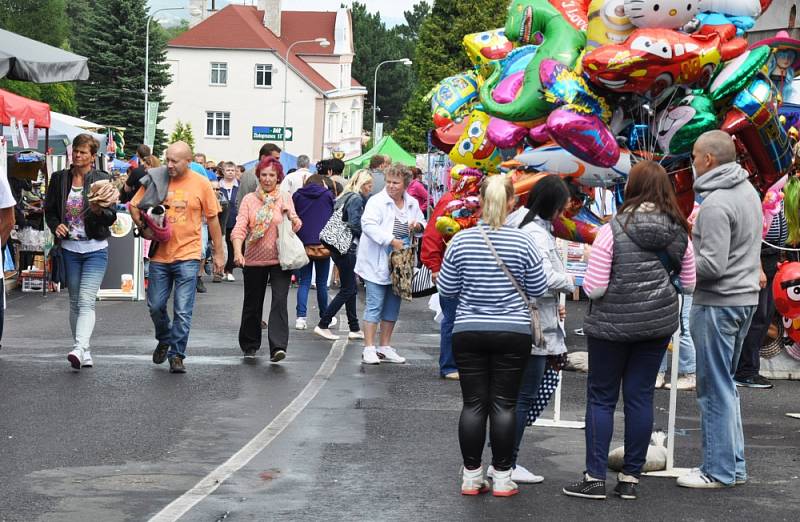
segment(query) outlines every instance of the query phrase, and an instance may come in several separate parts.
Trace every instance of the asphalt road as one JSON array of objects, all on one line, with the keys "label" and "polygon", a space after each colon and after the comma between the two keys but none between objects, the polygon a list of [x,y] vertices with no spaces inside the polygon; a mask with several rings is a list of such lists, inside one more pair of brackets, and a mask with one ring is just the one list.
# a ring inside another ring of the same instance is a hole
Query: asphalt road
[{"label": "asphalt road", "polygon": [[[0,520],[89,521],[147,520],[183,495],[270,425],[270,443],[208,495],[203,492],[181,520],[524,520],[575,520],[581,518],[633,520],[796,520],[798,508],[800,421],[783,416],[786,411],[799,411],[797,382],[778,382],[772,391],[743,390],[742,395],[750,483],[733,489],[703,492],[678,488],[672,479],[644,478],[639,501],[589,501],[564,497],[559,490],[583,470],[583,430],[530,427],[522,446],[520,463],[547,477],[542,485],[523,486],[521,494],[509,499],[458,495],[460,457],[456,435],[461,396],[457,384],[437,378],[438,333],[424,299],[404,306],[393,345],[409,360],[407,365],[360,366],[360,345],[347,343],[341,358],[329,343],[293,329],[287,359],[276,366],[261,358],[251,365],[241,359],[236,340],[241,303],[241,282],[213,285],[197,299],[186,375],[172,375],[149,360],[153,348],[152,327],[144,303],[100,302],[93,344],[95,368],[72,372],[65,358],[69,349],[66,294],[42,296],[16,293],[9,296],[0,369]],[[692,393],[679,395],[676,465],[690,467],[699,463],[699,418]],[[562,418],[583,420],[585,375],[567,372],[564,383]],[[658,392],[656,426],[666,428],[668,392]],[[568,331],[578,326],[585,306],[569,302]],[[319,391],[301,410],[295,400],[307,386]],[[583,338],[570,335],[570,350],[583,350]],[[614,446],[621,444],[622,417],[619,413]]]}]

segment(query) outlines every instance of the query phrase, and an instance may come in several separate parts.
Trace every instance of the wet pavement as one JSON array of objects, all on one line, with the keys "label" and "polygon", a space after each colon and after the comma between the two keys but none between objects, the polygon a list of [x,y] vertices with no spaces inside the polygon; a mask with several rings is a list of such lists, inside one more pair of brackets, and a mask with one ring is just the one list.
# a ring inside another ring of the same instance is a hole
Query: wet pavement
[{"label": "wet pavement", "polygon": [[[209,294],[198,295],[185,375],[172,375],[149,360],[155,344],[145,303],[99,302],[93,352],[95,368],[73,372],[67,362],[67,294],[42,296],[16,293],[9,295],[0,372],[0,520],[93,521],[148,520],[169,505],[179,507],[184,520],[525,520],[575,520],[581,518],[634,520],[796,520],[800,502],[795,494],[800,484],[800,422],[783,414],[800,410],[800,383],[777,381],[773,391],[742,390],[742,399],[750,482],[729,490],[697,491],[677,488],[673,479],[644,478],[638,501],[590,501],[564,497],[559,490],[583,470],[583,430],[529,427],[521,450],[520,463],[546,477],[544,484],[523,486],[520,494],[509,499],[460,497],[457,424],[460,407],[459,384],[437,378],[438,334],[425,298],[403,306],[393,343],[409,364],[362,367],[359,343],[331,343],[292,329],[288,358],[276,366],[260,356],[252,365],[243,361],[236,342],[241,302],[241,282],[208,285]],[[692,393],[681,392],[678,402],[676,465],[690,468],[698,463],[700,440],[698,410]],[[583,420],[585,374],[565,373],[561,416],[568,420]],[[200,491],[191,489],[233,456],[234,466],[223,469],[224,480]],[[656,427],[666,428],[668,392],[658,391]],[[569,303],[568,332],[580,325],[585,303]],[[569,334],[570,350],[583,350],[583,338]],[[622,416],[619,412],[613,448],[621,444]],[[253,438],[261,444],[237,454]],[[317,318],[316,306],[310,306],[309,324]]]}]

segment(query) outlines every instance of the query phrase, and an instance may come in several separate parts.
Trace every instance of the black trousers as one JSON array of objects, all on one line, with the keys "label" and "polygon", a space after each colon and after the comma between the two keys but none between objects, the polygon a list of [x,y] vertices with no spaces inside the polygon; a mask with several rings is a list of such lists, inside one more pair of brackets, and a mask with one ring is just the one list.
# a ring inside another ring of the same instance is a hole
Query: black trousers
[{"label": "black trousers", "polygon": [[267,285],[269,282],[271,289],[271,301],[268,325],[268,338],[270,354],[280,349],[285,351],[288,345],[289,331],[287,301],[291,276],[291,271],[283,271],[279,265],[245,267],[243,271],[244,277],[244,295],[240,328],[239,333],[239,345],[243,351],[260,349],[262,338],[261,322]]},{"label": "black trousers", "polygon": [[772,291],[772,283],[777,270],[777,264],[780,260],[780,255],[762,255],[761,260],[763,269],[767,277],[767,286],[760,290],[758,306],[752,320],[750,328],[744,341],[735,376],[738,379],[746,379],[758,375],[760,370],[760,350],[775,312],[775,306]]},{"label": "black trousers", "polygon": [[453,353],[459,371],[463,402],[459,425],[459,439],[464,465],[468,469],[479,468],[486,437],[486,423],[488,417],[492,454],[492,464],[498,471],[510,470],[515,442],[516,416],[515,409],[523,372],[527,364],[532,344],[531,335],[502,332],[460,332],[453,335]]},{"label": "black trousers", "polygon": [[225,239],[227,250],[227,259],[224,271],[227,273],[232,273],[235,267],[234,260],[234,255],[233,246],[231,240],[231,234],[234,229],[225,229]]}]

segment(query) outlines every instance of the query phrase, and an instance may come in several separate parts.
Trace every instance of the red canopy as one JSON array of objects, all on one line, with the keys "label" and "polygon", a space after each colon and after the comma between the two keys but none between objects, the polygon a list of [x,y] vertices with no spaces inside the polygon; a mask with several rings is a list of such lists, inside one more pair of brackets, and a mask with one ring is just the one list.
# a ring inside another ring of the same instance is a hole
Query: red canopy
[{"label": "red canopy", "polygon": [[50,128],[50,106],[46,103],[32,100],[0,89],[0,125],[10,125],[10,120],[13,117],[27,127],[29,120],[33,119],[37,128]]}]

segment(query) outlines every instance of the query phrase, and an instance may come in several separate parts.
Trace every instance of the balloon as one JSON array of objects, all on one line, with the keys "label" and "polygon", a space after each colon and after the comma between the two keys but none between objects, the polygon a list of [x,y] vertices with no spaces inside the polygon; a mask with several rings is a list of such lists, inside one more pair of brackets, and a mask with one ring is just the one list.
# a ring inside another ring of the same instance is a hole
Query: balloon
[{"label": "balloon", "polygon": [[782,317],[782,321],[784,328],[784,334],[796,343],[800,343],[800,318],[792,319],[786,317]]},{"label": "balloon", "polygon": [[636,28],[625,14],[624,5],[624,0],[592,0],[588,10],[588,23],[586,52],[607,44],[622,44],[630,34]]},{"label": "balloon", "polygon": [[570,218],[562,215],[557,219],[553,221],[553,231],[555,236],[561,239],[588,244],[593,244],[599,229],[599,226],[574,218]]},{"label": "balloon", "polygon": [[769,59],[771,52],[770,48],[766,46],[759,46],[747,51],[732,61],[728,62],[720,71],[713,80],[708,90],[711,94],[711,99],[716,102],[724,99],[733,94],[741,91],[752,79],[759,71]]},{"label": "balloon", "polygon": [[466,118],[462,118],[460,121],[454,122],[438,128],[434,129],[431,134],[431,140],[432,144],[445,153],[449,153],[460,138],[466,128],[468,121]]},{"label": "balloon", "polygon": [[710,83],[714,72],[722,58],[720,51],[721,40],[719,35],[688,35],[665,29],[637,29],[623,44],[602,46],[583,57],[584,70],[592,82],[615,92],[629,92],[656,97],[672,85],[697,85],[703,88]]},{"label": "balloon", "polygon": [[450,159],[455,163],[490,171],[495,171],[502,159],[498,148],[487,137],[488,126],[490,117],[484,112],[477,110],[473,110],[468,123],[458,142],[454,146],[449,154]]},{"label": "balloon", "polygon": [[540,120],[550,113],[552,106],[540,98],[541,81],[539,75],[539,68],[542,61],[549,58],[558,60],[568,66],[573,66],[586,42],[586,30],[588,23],[586,17],[588,0],[553,0],[552,4],[546,0],[511,0],[504,34],[511,41],[520,44],[530,44],[536,32],[544,34],[543,43],[526,67],[522,88],[514,101],[505,104],[495,101],[491,95],[501,78],[502,68],[496,65],[494,71],[480,88],[480,97],[483,108],[490,115],[507,121],[520,122],[530,122]]},{"label": "balloon", "polygon": [[760,41],[753,46],[766,45],[775,50],[774,54],[769,61],[769,76],[781,92],[785,99],[791,99],[793,90],[792,84],[796,74],[800,68],[800,40],[793,38],[787,31],[783,30],[777,33],[775,37]]},{"label": "balloon", "polygon": [[453,236],[461,230],[460,225],[452,217],[446,216],[441,216],[437,218],[435,226],[437,231],[445,238],[449,238]]},{"label": "balloon", "polygon": [[[700,0],[699,5],[701,11],[714,12],[735,16],[741,16],[758,17],[769,5],[772,0]],[[762,11],[762,4],[764,6]]]},{"label": "balloon", "polygon": [[524,165],[530,166],[541,172],[547,172],[577,179],[580,184],[592,187],[609,187],[624,182],[631,168],[631,153],[626,150],[621,151],[619,161],[613,167],[607,168],[595,166],[576,157],[561,146],[551,144],[527,150],[516,156],[515,160]]},{"label": "balloon", "polygon": [[503,59],[512,51],[513,45],[505,36],[504,28],[465,35],[462,41],[463,45],[470,60],[473,64],[480,67],[486,64],[490,61]]},{"label": "balloon", "polygon": [[762,239],[766,237],[775,217],[779,214],[783,207],[782,203],[784,198],[782,190],[788,179],[788,176],[785,176],[774,185],[767,190],[762,202],[763,223],[762,232]]},{"label": "balloon", "polygon": [[681,27],[694,18],[698,10],[698,0],[624,0],[624,7],[625,13],[634,25],[641,28],[664,28],[673,29]]},{"label": "balloon", "polygon": [[734,25],[737,36],[743,36],[745,32],[749,31],[755,24],[755,18],[747,16],[735,16],[718,13],[699,13],[696,18],[702,26],[713,26],[717,27],[721,26]]},{"label": "balloon", "polygon": [[492,93],[492,98],[499,103],[511,103],[517,96],[522,86],[524,79],[524,72],[516,72],[501,80],[496,89]]},{"label": "balloon", "polygon": [[469,113],[471,103],[477,98],[477,80],[474,73],[468,72],[445,78],[430,93],[432,110],[435,124],[438,128],[450,123],[457,117]]},{"label": "balloon", "polygon": [[774,278],[772,286],[773,295],[777,311],[783,316],[791,319],[800,318],[800,263],[796,262],[784,262],[778,264],[778,269]]},{"label": "balloon", "polygon": [[668,108],[659,114],[654,130],[657,135],[657,141],[663,152],[667,154],[683,154],[691,151],[694,143],[703,133],[717,128],[717,117],[712,100],[697,90],[696,93],[686,96],[676,106]]},{"label": "balloon", "polygon": [[517,145],[525,138],[528,133],[528,129],[519,125],[492,117],[490,120],[488,130],[488,137],[494,144],[501,148],[511,148]]}]

